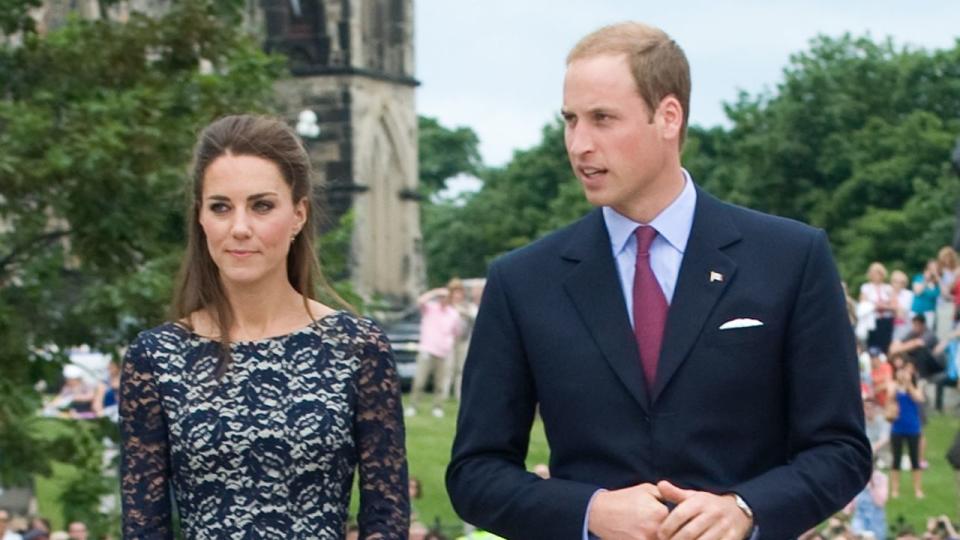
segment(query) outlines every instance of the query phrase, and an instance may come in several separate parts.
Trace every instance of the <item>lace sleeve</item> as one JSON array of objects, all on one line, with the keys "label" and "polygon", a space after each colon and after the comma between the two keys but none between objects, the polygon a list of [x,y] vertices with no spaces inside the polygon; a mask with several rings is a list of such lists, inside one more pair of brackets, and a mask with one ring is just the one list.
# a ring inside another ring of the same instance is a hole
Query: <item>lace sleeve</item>
[{"label": "lace sleeve", "polygon": [[406,539],[409,532],[409,505],[407,465],[405,449],[405,438],[399,380],[391,348],[381,329],[371,322],[369,332],[361,335],[361,365],[359,374],[357,415],[355,420],[359,463],[360,504],[358,521],[361,539]]},{"label": "lace sleeve", "polygon": [[121,480],[123,539],[172,539],[171,511],[167,430],[162,410],[158,386],[150,365],[149,343],[142,334],[128,349],[122,366],[119,403],[122,446]]}]

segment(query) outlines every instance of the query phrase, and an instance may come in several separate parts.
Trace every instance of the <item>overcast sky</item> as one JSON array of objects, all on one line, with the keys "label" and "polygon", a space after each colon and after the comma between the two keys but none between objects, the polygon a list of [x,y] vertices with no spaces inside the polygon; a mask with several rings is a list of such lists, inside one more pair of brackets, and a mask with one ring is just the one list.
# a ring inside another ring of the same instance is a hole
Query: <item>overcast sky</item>
[{"label": "overcast sky", "polygon": [[538,143],[542,126],[556,115],[561,105],[565,54],[580,37],[603,25],[627,19],[643,21],[662,28],[683,47],[691,64],[693,86],[690,122],[702,126],[727,125],[721,103],[734,101],[740,89],[752,94],[775,88],[791,53],[807,50],[809,39],[820,33],[836,37],[846,32],[880,39],[891,35],[897,44],[929,49],[953,48],[960,33],[960,0],[877,0],[751,1],[747,0],[654,2],[635,0],[414,0],[416,12],[415,32],[418,114],[437,117],[445,126],[471,126],[480,137],[482,158],[490,166],[508,162],[514,151]]}]

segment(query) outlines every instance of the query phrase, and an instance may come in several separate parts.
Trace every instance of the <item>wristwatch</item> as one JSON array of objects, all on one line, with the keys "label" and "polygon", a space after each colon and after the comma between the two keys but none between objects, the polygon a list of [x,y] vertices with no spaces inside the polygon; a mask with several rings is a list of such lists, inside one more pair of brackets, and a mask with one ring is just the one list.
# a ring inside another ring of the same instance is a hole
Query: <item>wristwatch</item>
[{"label": "wristwatch", "polygon": [[736,505],[749,519],[753,520],[754,516],[753,511],[740,495],[732,492]]}]

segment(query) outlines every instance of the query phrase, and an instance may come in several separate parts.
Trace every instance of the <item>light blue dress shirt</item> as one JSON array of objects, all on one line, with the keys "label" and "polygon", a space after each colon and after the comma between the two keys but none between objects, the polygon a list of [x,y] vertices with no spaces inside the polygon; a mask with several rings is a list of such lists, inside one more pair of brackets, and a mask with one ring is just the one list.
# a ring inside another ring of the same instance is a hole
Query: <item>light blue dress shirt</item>
[{"label": "light blue dress shirt", "polygon": [[692,180],[686,170],[682,170],[684,178],[684,187],[680,194],[648,224],[642,224],[631,220],[609,207],[601,208],[610,239],[612,251],[616,264],[631,326],[634,325],[632,304],[636,257],[636,237],[634,233],[638,226],[649,225],[655,228],[659,233],[650,247],[651,267],[669,305],[672,301],[680,268],[693,223],[697,194]]}]

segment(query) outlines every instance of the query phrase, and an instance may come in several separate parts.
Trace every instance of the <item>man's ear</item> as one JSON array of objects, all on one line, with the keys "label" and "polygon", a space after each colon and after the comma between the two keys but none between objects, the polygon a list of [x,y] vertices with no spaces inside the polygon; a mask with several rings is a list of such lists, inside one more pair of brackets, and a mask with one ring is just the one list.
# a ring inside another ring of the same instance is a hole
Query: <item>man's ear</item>
[{"label": "man's ear", "polygon": [[664,97],[659,104],[655,116],[655,121],[662,137],[669,140],[679,140],[683,127],[683,121],[684,113],[683,108],[679,101],[674,95],[671,94]]}]

